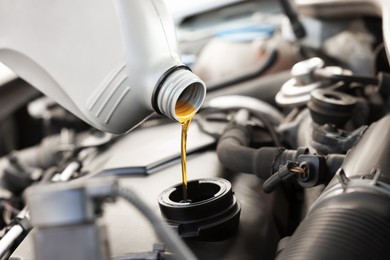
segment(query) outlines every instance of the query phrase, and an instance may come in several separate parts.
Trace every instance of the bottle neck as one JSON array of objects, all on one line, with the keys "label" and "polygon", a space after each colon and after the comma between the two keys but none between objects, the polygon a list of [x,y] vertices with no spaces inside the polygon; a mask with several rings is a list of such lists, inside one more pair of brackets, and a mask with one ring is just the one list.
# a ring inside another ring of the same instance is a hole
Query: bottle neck
[{"label": "bottle neck", "polygon": [[[180,121],[180,117],[185,116],[187,112],[189,117],[191,113],[194,113],[199,110],[203,103],[206,93],[206,88],[205,83],[185,66],[178,66],[170,69],[162,76],[155,90],[152,101],[153,107],[156,112],[164,115],[176,121]],[[178,116],[176,112],[177,107],[184,103],[188,104],[192,108],[187,111],[181,111],[180,116]]]}]

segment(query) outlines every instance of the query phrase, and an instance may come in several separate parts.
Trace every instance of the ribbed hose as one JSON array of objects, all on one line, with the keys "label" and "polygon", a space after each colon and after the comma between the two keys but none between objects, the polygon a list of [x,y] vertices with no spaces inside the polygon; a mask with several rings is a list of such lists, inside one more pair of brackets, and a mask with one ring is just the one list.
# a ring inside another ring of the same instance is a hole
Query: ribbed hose
[{"label": "ribbed hose", "polygon": [[276,259],[282,260],[286,259],[291,260],[297,259],[314,260],[357,259],[390,259],[390,213],[388,211],[389,207],[385,205],[386,201],[378,201],[377,209],[383,208],[380,210],[372,210],[371,205],[363,206],[363,203],[350,201],[343,206],[338,208],[329,208],[329,205],[313,210],[302,222],[296,231],[288,242],[287,246]]},{"label": "ribbed hose", "polygon": [[356,146],[348,153],[338,173],[330,183],[323,194],[318,198],[305,218],[287,243],[287,245],[279,255],[278,259],[313,259],[317,260],[356,259],[390,259],[390,163],[389,159],[390,149],[390,114],[370,126]]}]

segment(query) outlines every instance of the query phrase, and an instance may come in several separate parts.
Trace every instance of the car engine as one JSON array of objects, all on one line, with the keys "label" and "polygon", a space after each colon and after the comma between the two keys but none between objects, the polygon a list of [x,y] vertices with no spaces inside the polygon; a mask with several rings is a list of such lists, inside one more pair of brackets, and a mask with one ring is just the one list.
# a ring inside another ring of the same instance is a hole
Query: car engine
[{"label": "car engine", "polygon": [[[116,123],[106,127],[91,127],[95,121],[66,97],[58,101],[43,94],[47,87],[33,87],[30,81],[0,63],[0,259],[25,260],[70,259],[76,260],[213,259],[390,259],[390,33],[390,2],[385,0],[260,0],[181,1],[165,0],[173,18],[182,65],[176,67],[186,71],[203,91],[203,81],[208,92],[201,107],[202,92],[187,95],[197,95],[199,108],[189,127],[186,147],[188,183],[182,184],[180,139],[181,125],[163,111],[148,114],[134,105],[130,111],[112,119]],[[134,72],[135,84],[143,84],[156,75]],[[0,33],[0,62],[9,58]],[[126,120],[138,113],[140,118],[128,125]],[[154,45],[152,54],[158,55],[159,43],[151,41]],[[29,46],[46,39],[39,39],[23,45]],[[23,70],[23,75],[42,72]],[[142,54],[134,53],[139,65]],[[152,67],[153,57],[144,57]],[[55,65],[61,68],[62,60],[55,60]],[[75,69],[75,78],[84,76]],[[158,8],[160,1],[149,0]],[[112,131],[119,124],[121,131]]]}]

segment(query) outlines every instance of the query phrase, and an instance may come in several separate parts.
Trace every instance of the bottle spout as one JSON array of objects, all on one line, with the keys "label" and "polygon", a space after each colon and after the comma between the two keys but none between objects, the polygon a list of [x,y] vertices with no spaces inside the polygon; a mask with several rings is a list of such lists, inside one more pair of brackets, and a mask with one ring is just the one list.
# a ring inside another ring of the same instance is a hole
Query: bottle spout
[{"label": "bottle spout", "polygon": [[192,118],[202,105],[206,94],[206,85],[198,76],[193,73],[185,66],[176,66],[166,72],[157,85],[152,101],[155,111],[177,121],[181,122]]}]

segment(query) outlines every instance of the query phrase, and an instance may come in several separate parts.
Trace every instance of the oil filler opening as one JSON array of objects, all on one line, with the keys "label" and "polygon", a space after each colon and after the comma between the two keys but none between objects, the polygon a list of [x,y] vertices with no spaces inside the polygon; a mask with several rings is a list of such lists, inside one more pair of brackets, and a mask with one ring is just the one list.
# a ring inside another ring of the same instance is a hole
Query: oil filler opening
[{"label": "oil filler opening", "polygon": [[181,237],[191,238],[202,241],[218,241],[226,239],[230,237],[236,233],[238,228],[241,206],[234,195],[230,182],[224,179],[218,178],[211,178],[209,179],[203,179],[193,180],[188,182],[188,196],[189,202],[182,202],[183,196],[182,187],[181,183],[169,188],[160,194],[159,201],[160,211],[166,220],[178,233]]},{"label": "oil filler opening", "polygon": [[[204,201],[213,198],[220,190],[220,186],[212,183],[208,183],[190,182],[188,184],[188,201],[190,201],[190,203],[194,203]],[[182,203],[183,197],[183,187],[182,185],[178,187],[170,194],[169,199],[174,202]]]}]

